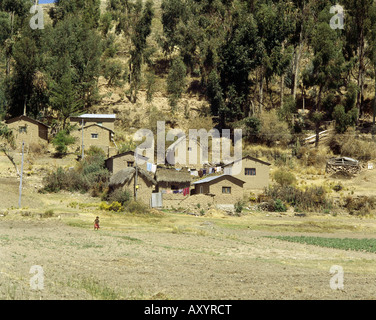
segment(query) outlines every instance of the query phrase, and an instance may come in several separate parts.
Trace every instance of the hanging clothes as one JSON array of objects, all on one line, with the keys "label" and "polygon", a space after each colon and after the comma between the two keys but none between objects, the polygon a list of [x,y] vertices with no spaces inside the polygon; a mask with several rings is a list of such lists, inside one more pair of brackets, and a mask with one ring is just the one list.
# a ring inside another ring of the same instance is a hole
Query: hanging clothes
[{"label": "hanging clothes", "polygon": [[147,162],[147,170],[148,172],[152,171],[152,163]]},{"label": "hanging clothes", "polygon": [[183,189],[183,196],[185,196],[189,195],[189,187],[187,187]]},{"label": "hanging clothes", "polygon": [[149,170],[153,173],[155,173],[157,168],[158,167],[154,164],[151,165],[151,170]]}]

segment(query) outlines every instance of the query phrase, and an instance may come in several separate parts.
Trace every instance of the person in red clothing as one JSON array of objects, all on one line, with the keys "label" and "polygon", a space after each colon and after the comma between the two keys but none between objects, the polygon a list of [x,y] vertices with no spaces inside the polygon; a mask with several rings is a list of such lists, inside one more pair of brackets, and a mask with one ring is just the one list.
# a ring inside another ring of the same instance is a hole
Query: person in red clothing
[{"label": "person in red clothing", "polygon": [[98,215],[94,221],[94,230],[98,230],[100,228],[99,225],[99,218]]}]

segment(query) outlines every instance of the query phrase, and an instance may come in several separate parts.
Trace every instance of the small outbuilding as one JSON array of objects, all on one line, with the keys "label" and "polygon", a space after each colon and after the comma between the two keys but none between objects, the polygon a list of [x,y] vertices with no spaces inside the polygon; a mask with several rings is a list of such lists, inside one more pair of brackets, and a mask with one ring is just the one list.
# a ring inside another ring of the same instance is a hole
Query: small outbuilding
[{"label": "small outbuilding", "polygon": [[[269,183],[270,163],[261,160],[250,156],[244,156],[243,158],[234,161],[223,166],[224,170],[224,174],[231,175],[243,181],[244,181],[244,190],[262,190],[268,187]],[[241,165],[240,170],[234,170],[239,168],[234,168],[235,165]]]},{"label": "small outbuilding", "polygon": [[243,187],[245,182],[237,178],[230,175],[223,174],[223,175],[209,177],[193,182],[194,190],[192,190],[192,195],[198,195],[200,194],[211,195],[215,204],[234,204],[243,198]]},{"label": "small outbuilding", "polygon": [[5,123],[8,127],[13,133],[15,140],[16,145],[18,149],[21,149],[22,143],[23,141],[27,147],[28,146],[33,143],[39,144],[44,143],[48,143],[48,134],[49,126],[39,121],[24,115],[22,115],[17,117],[6,120]]},{"label": "small outbuilding", "polygon": [[[114,131],[106,127],[96,124],[92,124],[81,128],[81,127],[77,130],[72,133],[72,136],[76,137],[76,141],[77,147],[82,148],[82,145],[84,145],[84,150],[90,149],[90,146],[94,146],[102,149],[107,157],[113,155],[116,151],[114,143]],[[83,134],[81,133],[83,129]]]},{"label": "small outbuilding", "polygon": [[185,169],[177,170],[173,168],[157,168],[155,178],[157,182],[157,187],[159,192],[168,193],[178,193],[184,189],[189,188],[191,184],[191,177],[190,172]]},{"label": "small outbuilding", "polygon": [[137,175],[136,172],[136,168],[132,167],[128,167],[119,171],[113,175],[110,179],[109,186],[109,191],[110,193],[118,189],[126,190],[130,192],[135,199],[144,203],[145,204],[150,206],[153,191],[155,190],[157,183],[153,177],[146,171],[140,168],[137,168]]}]

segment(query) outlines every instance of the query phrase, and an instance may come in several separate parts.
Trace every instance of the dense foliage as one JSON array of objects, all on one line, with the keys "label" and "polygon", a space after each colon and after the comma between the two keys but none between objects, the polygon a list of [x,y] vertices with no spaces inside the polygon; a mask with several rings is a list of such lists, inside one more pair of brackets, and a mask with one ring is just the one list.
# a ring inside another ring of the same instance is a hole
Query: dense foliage
[{"label": "dense foliage", "polygon": [[[244,120],[248,138],[253,142],[255,137],[268,144],[274,144],[275,140],[289,142],[293,131],[308,127],[317,131],[325,120],[337,120],[337,132],[342,133],[358,123],[359,117],[376,109],[373,89],[376,85],[376,5],[374,0],[343,0],[338,3],[345,8],[344,28],[333,29],[329,23],[334,16],[329,10],[337,1],[292,0],[162,0],[160,8],[151,0],[107,0],[104,11],[100,0],[56,0],[44,29],[32,30],[29,25],[32,0],[2,0],[0,6],[0,116],[17,116],[24,112],[37,118],[53,114],[63,129],[70,114],[86,111],[101,99],[98,93],[98,80],[101,75],[107,80],[107,85],[121,87],[132,103],[136,103],[139,89],[144,86],[147,91],[147,101],[152,102],[153,86],[159,76],[165,83],[172,112],[184,107],[178,103],[193,77],[210,106],[210,113],[221,129]],[[311,111],[305,125],[291,126],[292,113],[306,105]],[[271,109],[277,109],[277,112],[262,116]],[[372,81],[375,86],[367,86]]]}]

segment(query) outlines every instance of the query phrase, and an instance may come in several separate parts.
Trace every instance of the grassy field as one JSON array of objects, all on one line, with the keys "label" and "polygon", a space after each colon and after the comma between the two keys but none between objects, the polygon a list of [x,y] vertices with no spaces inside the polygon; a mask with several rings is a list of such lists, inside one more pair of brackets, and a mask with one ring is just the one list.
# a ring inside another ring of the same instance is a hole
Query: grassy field
[{"label": "grassy field", "polygon": [[[101,200],[86,194],[67,192],[44,194],[38,193],[44,174],[58,166],[71,167],[75,162],[74,157],[55,159],[42,156],[36,157],[29,155],[26,159],[24,186],[22,197],[22,207],[18,209],[18,192],[19,180],[5,157],[0,156],[0,192],[2,196],[0,207],[0,299],[83,299],[117,300],[122,299],[189,299],[376,299],[375,251],[370,251],[376,240],[376,220],[373,216],[359,217],[342,214],[307,213],[299,217],[292,212],[272,213],[248,210],[242,216],[231,216],[215,210],[210,210],[203,216],[193,216],[174,211],[155,211],[148,214],[111,213],[100,210]],[[329,269],[334,265],[342,266],[345,273],[344,290],[332,290],[328,284],[332,276]],[[41,266],[44,271],[44,288],[40,290],[30,288],[31,266]],[[93,222],[96,216],[100,217],[101,227],[99,231],[93,231]]]}]

